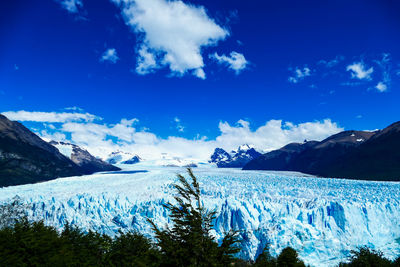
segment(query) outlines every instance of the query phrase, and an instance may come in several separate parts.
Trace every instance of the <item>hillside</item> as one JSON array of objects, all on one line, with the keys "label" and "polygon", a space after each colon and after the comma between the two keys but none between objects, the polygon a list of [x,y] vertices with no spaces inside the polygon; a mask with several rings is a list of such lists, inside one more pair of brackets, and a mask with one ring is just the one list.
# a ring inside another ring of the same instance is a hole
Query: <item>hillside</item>
[{"label": "hillside", "polygon": [[295,171],[326,177],[331,177],[357,179],[400,181],[400,123],[397,122],[382,130],[373,132],[367,131],[345,131],[332,136],[320,142],[313,141],[300,144],[290,144],[280,149],[265,154],[251,161],[243,167],[244,170],[272,170]]},{"label": "hillside", "polygon": [[21,123],[8,120],[5,116],[0,115],[0,186],[6,186],[30,183],[34,183],[53,179],[59,177],[81,175],[82,171],[76,164],[59,152],[56,148],[44,141],[21,124]]}]

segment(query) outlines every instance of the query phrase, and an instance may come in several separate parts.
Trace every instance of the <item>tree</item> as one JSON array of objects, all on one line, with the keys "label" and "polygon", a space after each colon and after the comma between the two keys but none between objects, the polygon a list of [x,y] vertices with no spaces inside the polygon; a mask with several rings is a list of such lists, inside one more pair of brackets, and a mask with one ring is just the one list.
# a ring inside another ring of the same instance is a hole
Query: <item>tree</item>
[{"label": "tree", "polygon": [[264,248],[263,252],[258,256],[253,266],[258,267],[273,267],[277,266],[277,262],[276,258],[272,257],[272,256],[269,251],[269,244],[267,244]]},{"label": "tree", "polygon": [[172,185],[178,194],[174,197],[176,204],[174,205],[170,203],[164,204],[165,208],[170,211],[170,216],[173,222],[171,227],[168,226],[164,229],[159,229],[153,221],[149,220],[155,233],[157,244],[161,250],[163,257],[163,266],[229,266],[234,260],[233,255],[237,253],[240,249],[235,245],[238,241],[236,232],[229,232],[225,237],[219,246],[211,232],[216,214],[216,211],[207,211],[202,202],[201,197],[199,184],[191,169],[188,167],[188,173],[192,181],[191,184],[181,175],[177,175],[180,183]]},{"label": "tree", "polygon": [[85,233],[78,228],[72,226],[67,223],[59,237],[63,245],[63,249],[59,251],[63,258],[69,260],[67,266],[101,266],[105,260],[107,254],[111,247],[113,242],[112,238],[106,235],[97,233],[92,231]]},{"label": "tree", "polygon": [[160,266],[161,257],[160,253],[153,243],[147,238],[143,235],[139,233],[135,232],[129,232],[127,233],[119,232],[119,236],[115,238],[113,242],[109,252],[107,256],[107,263],[111,266],[136,266],[141,267]]},{"label": "tree", "polygon": [[298,253],[294,249],[290,247],[285,247],[280,254],[277,259],[277,266],[282,267],[305,267],[305,263],[298,258]]},{"label": "tree", "polygon": [[11,227],[13,225],[18,221],[21,220],[27,216],[27,205],[23,203],[23,202],[19,196],[15,196],[10,203],[7,203],[0,205],[0,229],[7,227]]},{"label": "tree", "polygon": [[396,266],[396,262],[392,262],[383,256],[383,253],[380,251],[372,250],[365,246],[361,247],[357,250],[352,250],[351,252],[350,261],[347,263],[340,263],[339,266],[342,267],[385,267]]}]

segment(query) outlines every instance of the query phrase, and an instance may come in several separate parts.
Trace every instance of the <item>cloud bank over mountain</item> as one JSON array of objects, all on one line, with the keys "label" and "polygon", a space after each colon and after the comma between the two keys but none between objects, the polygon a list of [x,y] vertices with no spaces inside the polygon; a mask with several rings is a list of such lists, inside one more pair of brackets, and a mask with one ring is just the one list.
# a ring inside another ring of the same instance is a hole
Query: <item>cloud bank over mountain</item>
[{"label": "cloud bank over mountain", "polygon": [[23,122],[36,122],[37,124],[33,130],[43,138],[47,140],[66,141],[76,144],[86,149],[94,155],[104,158],[113,151],[121,150],[135,153],[146,159],[156,159],[163,155],[167,154],[174,157],[191,158],[195,160],[207,160],[217,146],[229,151],[243,144],[250,144],[263,151],[268,151],[279,148],[291,142],[302,142],[306,140],[321,140],[344,129],[329,119],[319,121],[307,122],[296,124],[279,120],[270,120],[257,128],[252,128],[249,121],[240,120],[234,125],[224,121],[220,122],[218,126],[220,134],[213,140],[199,134],[196,138],[191,139],[177,136],[171,136],[163,138],[143,127],[137,118],[129,119],[124,118],[114,124],[104,123],[100,117],[89,113],[47,112],[10,111],[2,113],[11,119]]}]

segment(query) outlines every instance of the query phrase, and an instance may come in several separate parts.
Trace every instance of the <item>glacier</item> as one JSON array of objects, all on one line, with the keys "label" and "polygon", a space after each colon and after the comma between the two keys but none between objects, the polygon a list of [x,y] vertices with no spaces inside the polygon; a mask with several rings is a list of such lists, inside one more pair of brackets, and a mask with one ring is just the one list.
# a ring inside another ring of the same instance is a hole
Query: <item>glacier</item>
[{"label": "glacier", "polygon": [[[312,266],[333,266],[346,259],[352,249],[362,245],[381,250],[387,257],[392,258],[400,254],[400,183],[361,181],[338,179],[319,178],[295,172],[247,171],[236,169],[221,169],[205,166],[193,169],[199,179],[204,204],[209,209],[218,211],[213,234],[220,241],[225,233],[232,229],[240,231],[242,250],[238,256],[247,259],[253,259],[262,252],[265,245],[269,242],[272,255],[277,255],[285,246],[291,246],[298,251],[301,259]],[[169,223],[168,212],[161,204],[173,201],[174,192],[172,184],[177,182],[176,173],[184,174],[186,169],[177,167],[157,167],[139,163],[131,166],[120,166],[125,170],[121,172],[99,173],[87,176],[62,178],[42,183],[0,188],[0,203],[6,203],[16,196],[20,197],[28,206],[28,217],[33,220],[43,220],[48,225],[61,229],[68,222],[85,230],[91,229],[114,236],[119,231],[137,230],[151,237],[152,232],[146,218],[152,219],[158,226],[162,227]]]}]

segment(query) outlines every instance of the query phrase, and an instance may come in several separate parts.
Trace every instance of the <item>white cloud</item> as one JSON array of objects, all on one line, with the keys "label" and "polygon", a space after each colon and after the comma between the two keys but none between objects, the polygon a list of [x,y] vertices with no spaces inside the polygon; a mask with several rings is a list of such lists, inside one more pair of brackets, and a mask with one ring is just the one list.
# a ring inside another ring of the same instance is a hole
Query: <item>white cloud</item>
[{"label": "white cloud", "polygon": [[101,62],[108,61],[114,64],[119,60],[119,58],[118,56],[115,48],[109,48],[103,53],[100,59]]},{"label": "white cloud", "polygon": [[67,107],[63,109],[68,110],[69,110],[81,112],[81,113],[85,110],[81,108],[76,106],[71,106],[73,107]]},{"label": "white cloud", "polygon": [[[47,140],[69,141],[85,148],[94,155],[104,158],[110,153],[117,150],[135,153],[146,159],[159,159],[166,155],[188,159],[207,161],[216,147],[221,147],[229,151],[245,143],[252,145],[261,150],[268,151],[279,148],[291,142],[301,142],[305,139],[310,140],[321,140],[342,130],[337,124],[328,119],[321,121],[308,122],[296,124],[279,120],[270,120],[263,125],[253,130],[248,121],[239,120],[235,126],[225,122],[219,122],[220,135],[212,140],[199,136],[193,139],[174,136],[162,138],[138,125],[138,119],[123,119],[115,124],[110,124],[95,122],[97,116],[89,114],[17,111],[4,113],[12,119],[23,121],[34,121],[43,123],[43,130],[36,132]],[[184,130],[180,120],[177,116],[174,120],[178,131]],[[51,122],[57,122],[62,124],[55,124],[49,128]]]},{"label": "white cloud", "polygon": [[61,6],[69,12],[72,13],[78,13],[80,8],[84,7],[83,6],[83,4],[81,0],[57,0],[55,1],[62,5]]},{"label": "white cloud", "polygon": [[181,120],[177,117],[175,117],[174,120],[176,124],[176,128],[178,131],[179,132],[184,132],[185,127],[181,124]]},{"label": "white cloud", "polygon": [[124,19],[127,25],[137,34],[139,41],[139,46],[138,59],[136,71],[140,74],[146,74],[160,67],[166,66],[170,68],[171,72],[176,75],[183,75],[189,71],[196,76],[203,79],[205,76],[203,68],[204,64],[201,52],[202,48],[214,45],[219,41],[225,39],[230,33],[218,25],[208,16],[204,7],[187,4],[181,1],[153,0],[111,0],[121,8]]},{"label": "white cloud", "polygon": [[306,77],[311,76],[311,69],[307,67],[303,67],[303,68],[296,67],[294,70],[290,69],[288,69],[293,71],[293,75],[288,78],[288,81],[292,83],[297,83],[302,80]]},{"label": "white cloud", "polygon": [[374,70],[373,67],[367,69],[367,66],[362,62],[358,62],[347,66],[346,70],[349,71],[351,71],[352,78],[356,78],[361,80],[365,79],[367,80],[371,80],[371,74],[372,74]]},{"label": "white cloud", "polygon": [[321,60],[316,64],[324,65],[328,68],[330,68],[334,67],[339,64],[339,63],[345,59],[345,57],[340,55],[339,55],[334,58],[335,59],[329,60]]},{"label": "white cloud", "polygon": [[386,89],[388,89],[386,84],[382,82],[380,82],[374,87],[380,92],[384,92],[388,90]]},{"label": "white cloud", "polygon": [[382,80],[377,84],[375,88],[380,92],[384,92],[388,90],[391,85],[391,69],[392,67],[390,54],[386,53],[385,52],[382,56],[381,60],[375,60],[376,63],[380,68],[382,72]]},{"label": "white cloud", "polygon": [[137,73],[143,75],[147,74],[154,71],[156,69],[160,67],[157,63],[156,60],[155,54],[150,52],[149,51],[148,47],[144,46],[141,46],[138,52],[138,56],[136,70]]},{"label": "white cloud", "polygon": [[74,121],[81,121],[88,122],[96,120],[101,120],[101,118],[92,114],[88,113],[70,113],[64,112],[60,113],[54,112],[32,112],[21,110],[23,111],[12,111],[2,112],[2,114],[11,120],[26,121],[39,122],[62,123]]},{"label": "white cloud", "polygon": [[50,133],[45,130],[43,130],[39,132],[36,132],[41,138],[47,142],[54,141],[64,142],[68,142],[66,135],[60,132],[58,132]]},{"label": "white cloud", "polygon": [[233,70],[238,74],[247,67],[248,63],[243,54],[238,53],[234,51],[230,53],[230,56],[222,55],[220,56],[216,53],[210,55],[210,58],[214,59],[220,64],[224,64],[228,66],[229,68]]},{"label": "white cloud", "polygon": [[206,80],[206,75],[203,69],[201,68],[197,68],[199,69],[195,69],[193,73],[195,76],[199,78],[204,80],[205,78]]},{"label": "white cloud", "polygon": [[242,120],[238,121],[238,126],[232,126],[225,122],[221,122],[219,126],[221,133],[221,135],[216,138],[217,143],[224,148],[230,149],[245,143],[254,145],[257,148],[267,151],[273,150],[292,142],[301,142],[305,140],[321,140],[331,135],[343,130],[335,123],[328,119],[322,121],[308,122],[296,125],[290,122],[284,122],[280,120],[270,120],[254,131],[251,130],[249,122]]}]

